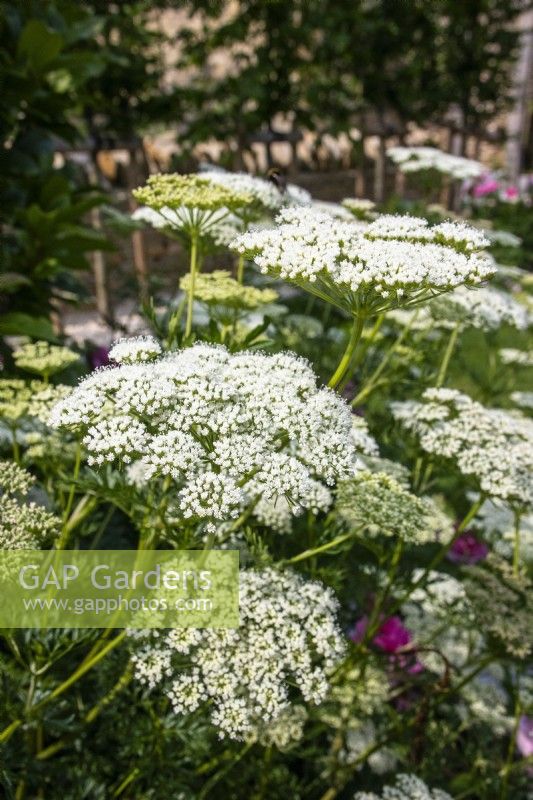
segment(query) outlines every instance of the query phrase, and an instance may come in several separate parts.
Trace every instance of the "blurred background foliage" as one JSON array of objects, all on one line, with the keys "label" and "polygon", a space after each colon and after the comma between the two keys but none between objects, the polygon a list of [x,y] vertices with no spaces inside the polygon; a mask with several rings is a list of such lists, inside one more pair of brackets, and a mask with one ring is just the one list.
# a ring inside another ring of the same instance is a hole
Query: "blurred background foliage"
[{"label": "blurred background foliage", "polygon": [[[265,143],[268,160],[272,162],[271,143],[283,138],[294,150],[303,130],[314,134],[318,146],[323,136],[345,134],[352,144],[351,163],[356,166],[364,160],[365,125],[380,131],[384,161],[385,138],[392,133],[401,140],[410,124],[434,122],[460,130],[463,138],[476,135],[507,106],[519,35],[513,23],[527,4],[524,0],[444,0],[426,1],[362,0],[342,4],[331,0],[240,0],[214,0],[111,2],[104,0],[3,0],[0,4],[0,133],[0,220],[2,236],[0,247],[0,334],[21,333],[53,339],[50,314],[65,302],[75,301],[83,291],[78,278],[92,252],[112,248],[107,228],[93,210],[106,202],[106,191],[113,187],[100,170],[97,154],[120,146],[140,155],[139,172],[149,171],[141,137],[148,131],[175,130],[182,155],[173,166],[183,170],[195,168],[191,154],[200,144],[214,140],[223,143],[220,161],[242,169],[244,155],[253,156],[253,143]],[[160,22],[168,10],[178,12],[178,22],[173,27]],[[224,52],[230,69],[217,70],[212,61]],[[124,231],[124,220],[116,216],[106,218]],[[281,116],[286,121],[282,133],[276,127]]]}]

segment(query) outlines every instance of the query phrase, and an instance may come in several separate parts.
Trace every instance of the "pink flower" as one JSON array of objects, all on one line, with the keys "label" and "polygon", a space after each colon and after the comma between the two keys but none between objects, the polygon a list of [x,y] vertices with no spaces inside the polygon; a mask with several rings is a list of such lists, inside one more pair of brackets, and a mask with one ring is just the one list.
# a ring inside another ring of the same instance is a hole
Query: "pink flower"
[{"label": "pink flower", "polygon": [[410,643],[412,638],[411,634],[398,616],[392,616],[385,620],[381,625],[373,639],[373,644],[386,652],[393,653]]},{"label": "pink flower", "polygon": [[514,200],[518,199],[519,195],[519,191],[517,187],[513,186],[510,186],[504,190],[504,195],[507,200]]},{"label": "pink flower", "polygon": [[475,186],[472,191],[474,197],[479,198],[497,191],[499,187],[499,183],[495,179],[487,178]]},{"label": "pink flower", "polygon": [[[372,640],[373,645],[385,652],[391,654],[390,661],[392,666],[406,671],[411,674],[419,673],[425,668],[416,658],[416,652],[414,648],[404,652],[400,652],[412,642],[412,633],[404,626],[400,616],[391,616],[382,622]],[[364,639],[369,620],[368,616],[364,615],[357,622],[349,635],[353,641],[360,642]]]},{"label": "pink flower", "polygon": [[523,715],[520,719],[516,737],[516,744],[518,749],[522,756],[526,758],[533,755],[533,718]]},{"label": "pink flower", "polygon": [[469,531],[466,531],[455,540],[447,554],[447,558],[454,563],[467,564],[474,564],[486,558],[489,549],[485,542],[479,539]]}]

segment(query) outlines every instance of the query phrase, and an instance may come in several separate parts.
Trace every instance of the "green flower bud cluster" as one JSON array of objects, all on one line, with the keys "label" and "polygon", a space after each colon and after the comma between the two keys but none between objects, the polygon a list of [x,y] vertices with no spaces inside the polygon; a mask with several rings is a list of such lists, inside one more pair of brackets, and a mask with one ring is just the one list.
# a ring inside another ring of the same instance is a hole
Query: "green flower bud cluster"
[{"label": "green flower bud cluster", "polygon": [[25,496],[29,491],[36,478],[13,461],[0,460],[0,495],[6,495],[13,496],[20,495]]},{"label": "green flower bud cluster", "polygon": [[395,535],[416,540],[419,533],[427,527],[427,508],[424,502],[403,487],[392,477],[385,473],[375,473],[364,471],[357,474],[355,478],[340,483],[337,492],[337,511],[350,524],[356,526],[363,525],[373,535]]},{"label": "green flower bud cluster", "polygon": [[80,359],[78,354],[66,347],[52,345],[45,341],[38,341],[25,343],[12,354],[17,367],[26,371],[32,372],[47,378],[65,369]]},{"label": "green flower bud cluster", "polygon": [[194,208],[204,211],[213,211],[224,207],[231,211],[241,208],[253,202],[253,198],[250,194],[236,191],[202,178],[194,174],[181,175],[176,173],[151,175],[146,184],[133,191],[133,195],[138,202],[156,210],[186,208]]},{"label": "green flower bud cluster", "polygon": [[0,461],[0,548],[14,550],[38,548],[40,544],[58,533],[60,520],[41,506],[33,502],[28,502],[23,499],[27,494],[34,480],[33,476],[28,472],[12,462]]},{"label": "green flower bud cluster", "polygon": [[[237,309],[246,310],[255,309],[262,305],[277,301],[278,294],[272,289],[260,289],[255,287],[243,285],[231,277],[230,272],[223,270],[216,270],[211,273],[201,274],[196,276],[194,288],[194,298],[208,305],[220,305]],[[180,280],[180,288],[187,293],[190,292],[191,278],[189,273]]]},{"label": "green flower bud cluster", "polygon": [[52,408],[59,400],[67,396],[72,391],[70,387],[63,385],[50,385],[38,380],[33,380],[29,382],[19,379],[0,380],[0,419],[4,419],[8,424],[12,425],[22,418],[29,417],[36,418],[45,425]]}]

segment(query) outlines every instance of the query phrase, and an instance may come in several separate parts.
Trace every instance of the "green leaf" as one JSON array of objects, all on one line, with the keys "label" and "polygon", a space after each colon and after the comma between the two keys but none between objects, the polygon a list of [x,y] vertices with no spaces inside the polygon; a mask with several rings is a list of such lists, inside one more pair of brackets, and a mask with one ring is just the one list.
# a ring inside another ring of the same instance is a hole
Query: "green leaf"
[{"label": "green leaf", "polygon": [[101,210],[102,221],[106,228],[107,228],[118,233],[131,233],[136,230],[141,230],[145,227],[143,223],[132,219],[130,215],[122,212],[110,206],[104,206]]},{"label": "green leaf", "polygon": [[17,291],[22,285],[31,285],[31,281],[27,276],[14,272],[7,272],[3,273],[0,273],[0,293],[12,293]]},{"label": "green leaf", "polygon": [[32,19],[25,25],[20,37],[18,44],[18,55],[26,57],[29,64],[33,71],[37,72],[41,70],[58,56],[63,47],[64,41],[60,34],[51,30],[40,20]]},{"label": "green leaf", "polygon": [[18,312],[13,312],[2,315],[0,319],[0,335],[24,335],[36,339],[43,339],[49,341],[58,341],[53,329],[50,320],[45,317],[34,317],[30,315]]}]

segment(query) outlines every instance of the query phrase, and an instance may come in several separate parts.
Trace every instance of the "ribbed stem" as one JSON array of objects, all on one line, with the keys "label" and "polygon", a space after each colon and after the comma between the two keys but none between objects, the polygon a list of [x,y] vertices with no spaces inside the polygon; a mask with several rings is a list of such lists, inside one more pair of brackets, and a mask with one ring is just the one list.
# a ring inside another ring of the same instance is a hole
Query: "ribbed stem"
[{"label": "ribbed stem", "polygon": [[197,267],[197,247],[198,239],[197,234],[192,234],[191,239],[190,266],[190,277],[188,297],[187,308],[187,313],[185,331],[185,337],[187,338],[192,333],[193,306],[195,286]]},{"label": "ribbed stem", "polygon": [[354,352],[362,334],[365,320],[363,316],[356,316],[354,320],[348,343],[345,351],[334,373],[328,383],[329,388],[334,388],[338,385],[345,375],[348,369]]}]

